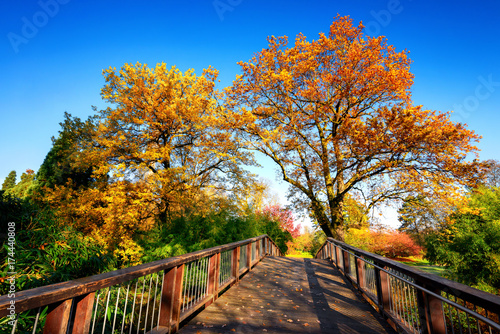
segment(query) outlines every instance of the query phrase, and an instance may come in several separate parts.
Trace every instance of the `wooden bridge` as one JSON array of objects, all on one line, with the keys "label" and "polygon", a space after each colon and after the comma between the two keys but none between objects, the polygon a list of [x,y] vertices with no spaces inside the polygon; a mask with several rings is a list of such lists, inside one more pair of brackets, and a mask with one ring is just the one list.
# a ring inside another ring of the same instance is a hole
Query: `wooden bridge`
[{"label": "wooden bridge", "polygon": [[202,333],[396,333],[500,333],[500,298],[355,248],[339,241],[328,239],[314,259],[297,259],[284,257],[270,238],[264,235],[258,237],[201,251],[103,274],[19,292],[14,296],[0,296],[0,333],[7,333]]}]

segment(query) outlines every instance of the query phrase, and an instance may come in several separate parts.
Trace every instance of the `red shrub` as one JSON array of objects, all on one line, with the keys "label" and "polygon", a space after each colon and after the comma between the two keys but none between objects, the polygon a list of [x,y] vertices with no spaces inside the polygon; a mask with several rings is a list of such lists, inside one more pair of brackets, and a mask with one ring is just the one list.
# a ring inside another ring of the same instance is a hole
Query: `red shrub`
[{"label": "red shrub", "polygon": [[371,246],[371,252],[384,256],[392,258],[401,257],[405,257],[419,255],[422,250],[422,247],[418,246],[414,241],[408,234],[402,232],[394,231],[389,232],[372,232],[373,242]]}]

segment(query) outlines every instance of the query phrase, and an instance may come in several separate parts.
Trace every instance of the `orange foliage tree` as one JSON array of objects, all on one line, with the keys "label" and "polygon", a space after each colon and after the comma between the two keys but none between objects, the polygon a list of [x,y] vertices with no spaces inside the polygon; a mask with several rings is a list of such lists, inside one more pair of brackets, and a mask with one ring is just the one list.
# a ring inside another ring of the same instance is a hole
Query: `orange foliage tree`
[{"label": "orange foliage tree", "polygon": [[301,33],[296,37],[294,46],[288,46],[288,37],[270,37],[268,46],[247,62],[240,62],[242,73],[228,90],[227,108],[232,110],[233,126],[239,130],[248,147],[269,157],[277,164],[282,178],[290,184],[290,189],[296,205],[309,209],[317,223],[328,236],[343,239],[344,229],[345,199],[348,194],[363,199],[368,209],[384,201],[403,198],[407,193],[436,194],[446,192],[450,198],[464,184],[472,184],[478,169],[478,163],[469,163],[464,160],[468,153],[478,151],[473,144],[480,137],[463,125],[451,122],[448,114],[425,109],[412,103],[410,90],[413,82],[407,50],[398,52],[382,37],[374,38],[364,35],[362,23],[355,27],[349,17],[337,17],[330,28],[329,34],[320,34],[318,39],[310,42]]}]

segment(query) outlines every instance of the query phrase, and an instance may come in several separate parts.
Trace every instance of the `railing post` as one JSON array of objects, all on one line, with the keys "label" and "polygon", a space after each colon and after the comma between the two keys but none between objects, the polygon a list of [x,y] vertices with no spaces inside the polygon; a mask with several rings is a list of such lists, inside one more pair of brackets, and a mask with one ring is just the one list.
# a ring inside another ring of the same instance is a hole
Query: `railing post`
[{"label": "railing post", "polygon": [[217,254],[212,255],[209,260],[208,277],[207,295],[212,294],[212,298],[204,305],[207,307],[217,299],[218,295],[219,270],[220,264],[220,253],[215,253]]},{"label": "railing post", "polygon": [[347,251],[343,250],[342,251],[343,255],[344,273],[347,277],[350,272],[350,264],[349,253]]},{"label": "railing post", "polygon": [[92,313],[94,302],[95,293],[93,292],[88,294],[74,298],[75,308],[71,323],[72,323],[72,334],[84,334],[89,333],[90,329],[90,324],[92,316]]},{"label": "railing post", "polygon": [[390,310],[390,298],[389,294],[390,288],[389,276],[386,272],[382,271],[377,267],[375,265],[374,269],[375,273],[375,280],[377,292],[377,302],[379,309],[380,314],[385,317],[384,310]]},{"label": "railing post", "polygon": [[340,247],[336,246],[336,253],[337,261],[336,265],[337,263],[337,268],[340,269],[340,265],[339,263],[341,262],[342,256],[342,251]]},{"label": "railing post", "polygon": [[239,282],[239,277],[240,257],[240,246],[237,247],[233,249],[232,260],[232,276],[235,277],[235,281],[236,283]]},{"label": "railing post", "polygon": [[72,302],[72,299],[68,299],[66,300],[49,305],[49,310],[47,315],[43,333],[46,334],[65,334],[67,331],[70,314]]},{"label": "railing post", "polygon": [[[441,300],[421,290],[418,290],[417,295],[417,300],[420,320],[423,328],[428,333],[433,333],[442,334],[446,333],[446,325],[444,321],[444,317],[442,304]],[[424,285],[424,287],[433,292],[438,294],[442,292],[438,289],[432,289]]]},{"label": "railing post", "polygon": [[247,247],[246,252],[247,256],[246,258],[247,262],[246,265],[249,271],[251,267],[252,257],[252,243],[249,243],[245,246]]},{"label": "railing post", "polygon": [[360,290],[364,289],[366,286],[365,272],[364,267],[364,263],[363,259],[355,257],[356,265],[356,271],[357,283]]},{"label": "railing post", "polygon": [[[172,319],[174,307],[174,301],[177,297],[176,292],[181,291],[181,289],[176,289],[179,284],[177,280],[177,272],[180,271],[178,267],[174,267],[165,272],[162,286],[160,311],[159,314],[159,325],[170,329],[172,325]],[[182,297],[178,296],[179,300]],[[181,280],[182,282],[182,275]]]}]

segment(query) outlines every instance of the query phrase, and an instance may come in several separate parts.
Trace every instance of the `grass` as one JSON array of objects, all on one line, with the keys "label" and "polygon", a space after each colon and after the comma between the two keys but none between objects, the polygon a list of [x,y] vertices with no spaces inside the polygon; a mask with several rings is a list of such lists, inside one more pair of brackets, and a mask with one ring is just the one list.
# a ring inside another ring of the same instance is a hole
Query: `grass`
[{"label": "grass", "polygon": [[412,256],[412,257],[403,258],[399,258],[393,259],[404,264],[415,267],[429,273],[437,275],[442,277],[446,274],[446,270],[444,267],[436,265],[432,265],[426,260],[421,257],[416,257]]},{"label": "grass", "polygon": [[306,252],[295,252],[287,254],[286,253],[286,257],[303,258],[313,258],[313,257],[310,253]]}]

